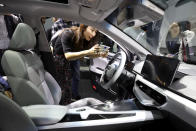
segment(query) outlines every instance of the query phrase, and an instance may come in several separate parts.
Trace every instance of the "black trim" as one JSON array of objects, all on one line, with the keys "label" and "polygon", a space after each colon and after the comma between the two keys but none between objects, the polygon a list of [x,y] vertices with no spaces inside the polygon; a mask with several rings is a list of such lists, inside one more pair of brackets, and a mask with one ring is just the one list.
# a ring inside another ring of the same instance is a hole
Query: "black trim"
[{"label": "black trim", "polygon": [[68,0],[44,0],[44,1],[56,3],[67,4],[65,5],[69,4]]},{"label": "black trim", "polygon": [[105,70],[99,67],[96,67],[96,69],[103,71]]}]

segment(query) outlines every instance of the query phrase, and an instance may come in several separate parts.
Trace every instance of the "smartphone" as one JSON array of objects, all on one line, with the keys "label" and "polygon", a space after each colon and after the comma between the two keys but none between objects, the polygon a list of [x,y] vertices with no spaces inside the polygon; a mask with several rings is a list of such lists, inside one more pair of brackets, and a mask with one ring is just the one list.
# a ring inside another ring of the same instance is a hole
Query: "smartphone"
[{"label": "smartphone", "polygon": [[105,45],[99,45],[101,49],[101,52],[105,52],[109,51],[110,47]]}]

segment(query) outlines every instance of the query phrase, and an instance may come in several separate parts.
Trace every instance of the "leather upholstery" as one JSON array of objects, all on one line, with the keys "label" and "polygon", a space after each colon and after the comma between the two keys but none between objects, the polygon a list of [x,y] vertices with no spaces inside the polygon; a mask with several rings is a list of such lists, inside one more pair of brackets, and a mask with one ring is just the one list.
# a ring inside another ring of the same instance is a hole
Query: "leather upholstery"
[{"label": "leather upholstery", "polygon": [[[35,104],[59,104],[61,97],[61,90],[59,86],[52,76],[47,72],[44,69],[43,64],[38,55],[29,49],[33,48],[35,45],[35,36],[33,30],[27,25],[23,23],[20,23],[17,27],[15,31],[11,40],[10,47],[11,49],[7,50],[2,57],[2,62],[1,60],[2,67],[8,79],[8,83],[9,83],[13,93],[15,101],[22,106],[25,106]],[[17,40],[20,39],[20,42]],[[16,33],[21,33],[19,34]]]},{"label": "leather upholstery", "polygon": [[3,131],[37,131],[37,129],[32,121],[22,109],[14,102],[7,97],[0,93],[0,130]]},{"label": "leather upholstery", "polygon": [[34,48],[36,44],[36,39],[34,31],[32,29],[29,25],[23,23],[19,23],[14,32],[11,40],[9,45],[9,49],[16,50],[23,50],[34,49]]},{"label": "leather upholstery", "polygon": [[[44,70],[43,64],[39,57],[34,52],[29,49],[32,49],[35,45],[35,36],[31,28],[27,25],[23,23],[20,23],[17,27],[14,33],[10,47],[11,49],[8,50],[3,54],[1,63],[4,71],[7,77],[8,81],[13,93],[13,98],[19,105],[24,106],[32,105],[41,104],[53,105],[54,104],[58,105],[60,101],[61,97],[61,89],[56,81],[49,73]],[[86,98],[68,105],[69,108],[75,108],[83,106],[92,105],[103,104],[102,102],[96,99],[90,98]],[[34,38],[29,38],[30,36]],[[20,41],[17,40],[20,39]],[[19,33],[21,34],[16,34]],[[25,37],[27,38],[22,38]],[[26,43],[27,45],[24,44]]]}]

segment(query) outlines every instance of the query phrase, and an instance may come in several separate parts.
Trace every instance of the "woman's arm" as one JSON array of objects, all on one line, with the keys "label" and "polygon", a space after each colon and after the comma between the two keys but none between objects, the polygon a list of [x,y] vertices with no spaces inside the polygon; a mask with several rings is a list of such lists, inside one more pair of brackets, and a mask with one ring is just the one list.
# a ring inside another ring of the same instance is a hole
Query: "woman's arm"
[{"label": "woman's arm", "polygon": [[90,56],[96,57],[100,57],[99,50],[100,52],[100,47],[97,45],[93,46],[91,49],[77,52],[70,52],[64,53],[66,59],[69,60],[74,60],[82,58],[86,56],[92,57]]},{"label": "woman's arm", "polygon": [[88,50],[83,50],[85,51],[74,52],[70,52],[64,53],[66,59],[69,60],[74,60],[82,58],[86,56],[88,56],[89,52]]}]

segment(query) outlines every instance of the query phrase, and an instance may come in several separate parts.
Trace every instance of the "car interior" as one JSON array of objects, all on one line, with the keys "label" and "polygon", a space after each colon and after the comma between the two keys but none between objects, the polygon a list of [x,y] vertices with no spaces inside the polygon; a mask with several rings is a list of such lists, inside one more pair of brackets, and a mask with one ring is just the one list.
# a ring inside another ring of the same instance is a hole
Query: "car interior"
[{"label": "car interior", "polygon": [[[60,1],[52,0],[0,0],[0,11],[1,15],[12,14],[21,14],[22,20],[17,26],[10,41],[8,48],[4,53],[1,60],[1,65],[5,73],[5,77],[10,87],[13,95],[13,99],[8,98],[2,93],[0,93],[0,131],[71,131],[75,130],[88,131],[92,130],[97,131],[103,130],[104,131],[111,130],[116,131],[120,130],[147,131],[163,131],[167,130],[180,131],[196,131],[196,88],[195,90],[196,68],[195,64],[196,58],[196,47],[195,43],[196,17],[196,2],[193,0],[147,0],[143,1],[137,0],[64,0]],[[86,56],[82,61],[81,68],[81,76],[80,91],[84,94],[82,99],[67,105],[59,104],[62,96],[61,88],[55,77],[55,66],[52,53],[49,42],[46,35],[46,25],[41,19],[46,16],[48,21],[53,17],[62,18],[95,27],[103,37],[104,40],[100,40],[101,44],[110,49],[107,57],[91,59]],[[185,56],[183,50],[184,44],[179,46],[179,51],[174,53],[170,45],[171,41],[180,42],[185,43],[189,54]],[[174,38],[173,36],[174,28],[179,26],[181,33]]]}]

